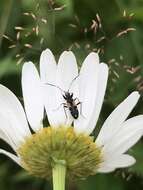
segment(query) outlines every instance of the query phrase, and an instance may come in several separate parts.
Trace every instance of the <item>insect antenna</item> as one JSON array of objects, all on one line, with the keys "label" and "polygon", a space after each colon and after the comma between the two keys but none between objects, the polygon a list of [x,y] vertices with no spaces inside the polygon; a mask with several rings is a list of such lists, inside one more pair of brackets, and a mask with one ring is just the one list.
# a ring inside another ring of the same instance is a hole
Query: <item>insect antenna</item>
[{"label": "insect antenna", "polygon": [[65,93],[65,91],[63,89],[56,85],[50,83],[46,83],[44,84],[49,85],[57,88],[61,90],[61,92]]},{"label": "insect antenna", "polygon": [[69,92],[71,88],[74,81],[78,78],[80,74],[78,74],[70,83],[68,91]]}]

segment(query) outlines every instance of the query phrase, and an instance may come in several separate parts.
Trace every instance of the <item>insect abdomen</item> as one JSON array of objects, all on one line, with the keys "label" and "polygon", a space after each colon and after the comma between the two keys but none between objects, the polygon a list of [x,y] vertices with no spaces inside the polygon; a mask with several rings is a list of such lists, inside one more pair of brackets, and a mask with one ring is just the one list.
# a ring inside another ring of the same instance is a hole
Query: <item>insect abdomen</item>
[{"label": "insect abdomen", "polygon": [[70,112],[74,119],[77,119],[79,115],[79,113],[77,107],[69,107]]}]

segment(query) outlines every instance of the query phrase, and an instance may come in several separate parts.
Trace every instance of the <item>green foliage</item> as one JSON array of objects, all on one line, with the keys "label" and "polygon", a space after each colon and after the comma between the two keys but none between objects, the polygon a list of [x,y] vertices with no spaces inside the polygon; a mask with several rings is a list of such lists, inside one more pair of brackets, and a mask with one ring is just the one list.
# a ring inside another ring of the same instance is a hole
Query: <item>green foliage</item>
[{"label": "green foliage", "polygon": [[[99,123],[99,128],[110,112],[133,90],[139,90],[142,95],[143,89],[142,83],[143,79],[143,55],[142,51],[143,47],[142,22],[143,18],[143,0],[112,0],[108,1],[102,0],[44,0],[20,0],[0,0],[0,81],[14,91],[18,97],[21,97],[20,75],[22,63],[27,60],[33,60],[38,66],[38,62],[41,51],[48,47],[52,50],[57,58],[63,50],[71,49],[76,55],[80,66],[83,60],[90,51],[100,51],[101,60],[109,64],[110,68],[110,74],[106,96]],[[84,181],[78,182],[78,185],[70,184],[70,189],[85,190],[104,190],[109,188],[111,190],[139,190],[143,189],[143,143],[141,141],[129,152],[136,157],[137,162],[134,166],[127,170],[120,170],[108,175],[98,175],[91,177]],[[0,156],[0,190],[15,190],[19,189],[26,190],[50,189],[50,184],[42,180],[34,178],[29,175],[10,160],[4,156]],[[132,114],[134,115],[143,113],[143,101],[142,98]],[[100,16],[102,27],[97,28],[93,27],[93,20],[100,24],[96,14]],[[10,148],[1,141],[0,146],[3,148]],[[136,31],[127,31],[128,28],[135,28]],[[22,27],[22,29],[15,29],[16,26]]]}]

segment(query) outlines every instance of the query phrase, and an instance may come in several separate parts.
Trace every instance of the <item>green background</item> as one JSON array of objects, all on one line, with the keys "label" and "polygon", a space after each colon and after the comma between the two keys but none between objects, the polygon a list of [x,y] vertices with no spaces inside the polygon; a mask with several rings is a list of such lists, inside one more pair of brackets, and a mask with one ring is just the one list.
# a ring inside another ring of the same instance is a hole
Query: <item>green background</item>
[{"label": "green background", "polygon": [[[0,82],[8,87],[22,100],[21,85],[21,68],[24,61],[33,61],[37,66],[41,52],[46,48],[50,48],[58,59],[59,55],[65,50],[72,50],[75,54],[77,58],[79,66],[90,51],[98,51],[100,56],[100,60],[107,63],[110,68],[110,73],[107,90],[103,107],[97,127],[95,131],[96,136],[104,121],[111,112],[128,94],[134,90],[139,90],[141,97],[139,102],[131,115],[134,115],[143,113],[143,100],[142,96],[143,90],[143,6],[143,0],[79,0],[40,0],[5,0],[0,0]],[[76,190],[139,190],[143,190],[143,145],[142,140],[135,146],[129,152],[136,157],[137,162],[134,166],[127,169],[118,170],[110,174],[98,174],[83,181],[74,182],[68,185],[67,189]],[[51,189],[51,183],[30,176],[23,170],[5,156],[0,155],[0,190],[44,190]],[[7,150],[11,150],[9,146],[1,140],[0,147]],[[97,28],[93,27],[93,22],[98,24]],[[101,23],[97,17],[97,14],[100,16]],[[130,31],[135,27],[136,31]],[[20,30],[15,27],[22,27]]]}]

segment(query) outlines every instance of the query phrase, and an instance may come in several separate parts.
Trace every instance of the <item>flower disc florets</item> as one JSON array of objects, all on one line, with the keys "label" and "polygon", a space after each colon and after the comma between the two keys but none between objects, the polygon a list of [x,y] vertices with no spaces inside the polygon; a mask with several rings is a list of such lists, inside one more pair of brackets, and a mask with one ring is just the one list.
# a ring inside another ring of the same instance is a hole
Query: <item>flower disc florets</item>
[{"label": "flower disc florets", "polygon": [[28,138],[24,144],[19,148],[18,152],[20,156],[23,167],[32,174],[39,177],[46,178],[50,178],[52,175],[52,169],[55,164],[61,164],[65,165],[67,172],[67,176],[70,176],[70,178],[84,178],[90,175],[94,175],[96,172],[99,165],[102,161],[101,154],[101,148],[97,147],[95,143],[93,142],[93,138],[88,136],[84,134],[78,134],[75,132],[73,127],[62,127],[56,128],[52,127],[48,127],[42,129],[37,133]]}]

